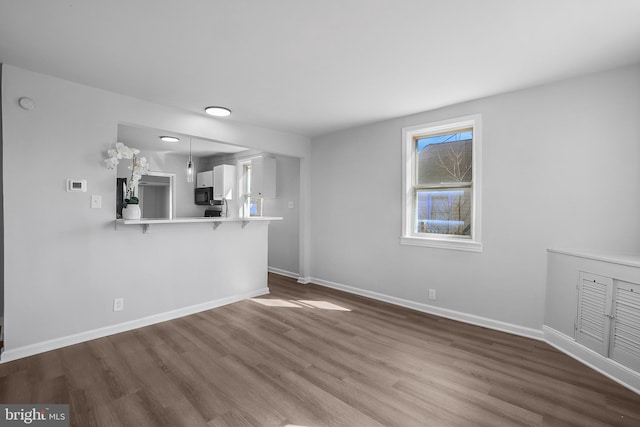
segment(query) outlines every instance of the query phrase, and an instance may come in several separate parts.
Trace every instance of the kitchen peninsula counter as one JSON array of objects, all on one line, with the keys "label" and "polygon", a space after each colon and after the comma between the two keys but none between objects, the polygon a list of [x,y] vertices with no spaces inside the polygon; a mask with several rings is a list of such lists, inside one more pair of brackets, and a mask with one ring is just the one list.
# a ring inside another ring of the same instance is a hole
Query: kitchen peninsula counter
[{"label": "kitchen peninsula counter", "polygon": [[127,226],[138,225],[142,226],[143,233],[149,232],[151,225],[160,224],[178,224],[201,223],[212,223],[215,230],[216,228],[223,223],[242,223],[242,228],[253,222],[268,222],[284,219],[281,217],[261,217],[183,217],[171,219],[147,219],[143,218],[139,220],[116,219],[116,228],[119,226]]}]

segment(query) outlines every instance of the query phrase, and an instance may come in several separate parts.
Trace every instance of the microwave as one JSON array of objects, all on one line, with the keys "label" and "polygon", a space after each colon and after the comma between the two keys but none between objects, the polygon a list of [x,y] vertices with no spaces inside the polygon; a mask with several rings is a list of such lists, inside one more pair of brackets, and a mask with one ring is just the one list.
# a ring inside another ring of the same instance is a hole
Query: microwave
[{"label": "microwave", "polygon": [[213,200],[213,187],[203,187],[199,188],[195,188],[195,197],[194,197],[196,205],[211,205]]}]

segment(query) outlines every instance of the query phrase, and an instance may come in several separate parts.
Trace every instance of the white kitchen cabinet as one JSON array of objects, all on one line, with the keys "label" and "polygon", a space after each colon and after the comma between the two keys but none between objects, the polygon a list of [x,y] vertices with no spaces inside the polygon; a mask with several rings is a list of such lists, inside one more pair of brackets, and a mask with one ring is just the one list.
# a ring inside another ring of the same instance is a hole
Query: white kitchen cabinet
[{"label": "white kitchen cabinet", "polygon": [[265,156],[256,158],[251,160],[251,196],[255,198],[276,198],[276,159],[271,157],[263,157]]},{"label": "white kitchen cabinet", "polygon": [[198,188],[209,187],[213,187],[214,180],[213,171],[214,170],[208,170],[210,171],[206,171],[197,173],[196,180],[196,185]]},{"label": "white kitchen cabinet", "polygon": [[236,176],[236,166],[224,164],[213,167],[213,174],[214,200],[220,200],[224,199],[229,200],[233,200],[233,191],[235,186]]}]

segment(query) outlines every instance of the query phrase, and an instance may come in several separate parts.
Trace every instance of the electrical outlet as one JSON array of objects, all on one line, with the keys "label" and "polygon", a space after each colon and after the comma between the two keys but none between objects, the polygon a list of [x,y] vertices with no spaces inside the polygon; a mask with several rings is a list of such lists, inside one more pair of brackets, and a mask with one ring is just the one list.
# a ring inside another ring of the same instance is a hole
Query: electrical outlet
[{"label": "electrical outlet", "polygon": [[436,300],[436,290],[434,289],[429,289],[428,292],[428,299],[431,300]]},{"label": "electrical outlet", "polygon": [[115,298],[113,302],[113,310],[114,312],[123,311],[124,309],[124,298]]}]

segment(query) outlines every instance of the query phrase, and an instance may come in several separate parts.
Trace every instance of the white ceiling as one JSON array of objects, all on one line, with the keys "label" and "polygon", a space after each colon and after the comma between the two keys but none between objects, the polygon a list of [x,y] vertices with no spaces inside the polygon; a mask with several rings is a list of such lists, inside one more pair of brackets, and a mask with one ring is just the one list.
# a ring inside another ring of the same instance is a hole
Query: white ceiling
[{"label": "white ceiling", "polygon": [[[192,157],[205,157],[220,154],[236,153],[248,150],[248,148],[191,136],[174,132],[143,127],[120,124],[118,126],[118,142],[121,142],[128,146],[139,149],[144,153],[150,151],[169,153],[188,156],[191,151]],[[160,140],[160,136],[171,136],[179,138],[179,142],[165,142]]]},{"label": "white ceiling", "polygon": [[189,0],[173,1],[141,0],[0,0],[0,61],[96,87],[200,113],[207,105],[225,105],[235,113],[228,119],[311,136],[473,99],[640,61],[640,0],[309,0]]}]

